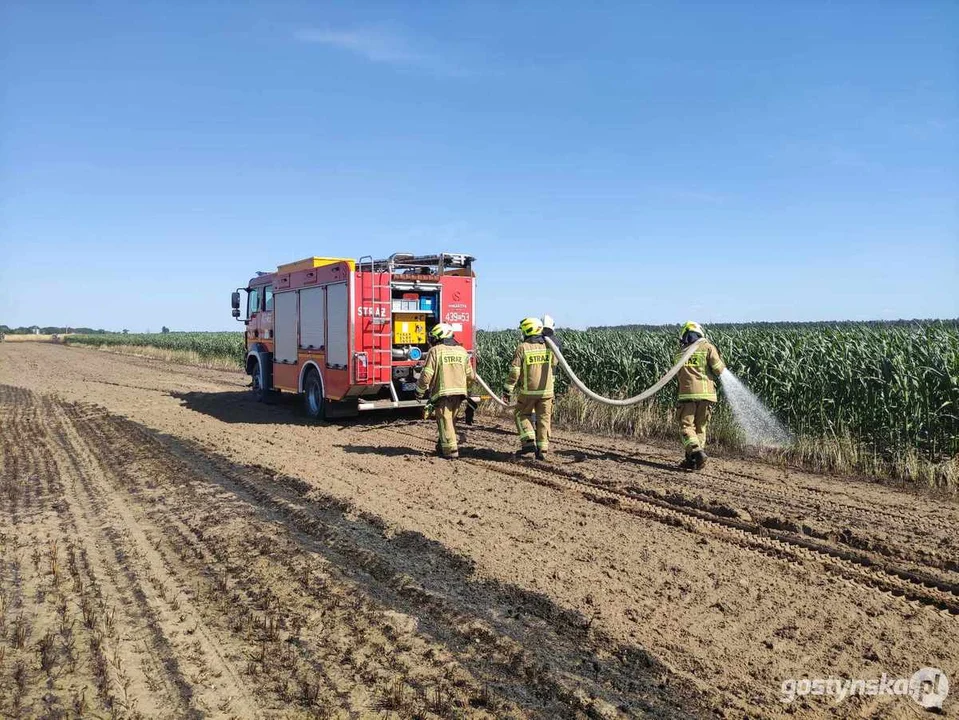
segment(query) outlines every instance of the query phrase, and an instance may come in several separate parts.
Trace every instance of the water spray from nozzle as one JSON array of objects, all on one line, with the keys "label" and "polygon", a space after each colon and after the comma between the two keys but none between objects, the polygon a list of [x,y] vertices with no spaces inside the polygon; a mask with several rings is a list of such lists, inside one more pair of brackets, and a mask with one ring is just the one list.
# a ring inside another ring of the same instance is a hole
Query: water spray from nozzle
[{"label": "water spray from nozzle", "polygon": [[729,403],[736,421],[743,433],[748,445],[779,448],[791,444],[793,439],[791,433],[778,421],[770,410],[742,382],[738,377],[727,368],[719,376],[726,398]]}]

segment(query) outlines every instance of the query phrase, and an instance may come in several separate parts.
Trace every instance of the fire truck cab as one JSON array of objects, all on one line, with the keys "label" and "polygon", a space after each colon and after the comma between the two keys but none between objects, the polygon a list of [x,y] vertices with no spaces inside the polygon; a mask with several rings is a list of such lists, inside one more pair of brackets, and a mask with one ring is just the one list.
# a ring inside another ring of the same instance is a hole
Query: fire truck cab
[{"label": "fire truck cab", "polygon": [[[279,266],[275,272],[259,273],[232,295],[233,315],[245,323],[246,371],[250,376],[254,395],[262,402],[276,391],[303,394],[305,414],[313,418],[353,415],[361,411],[423,405],[414,397],[415,384],[428,350],[427,334],[439,321],[452,324],[456,338],[472,356],[475,348],[475,277],[471,255],[445,252],[430,256],[397,252],[384,260],[313,257]],[[246,291],[246,318],[241,318],[241,294]]]}]

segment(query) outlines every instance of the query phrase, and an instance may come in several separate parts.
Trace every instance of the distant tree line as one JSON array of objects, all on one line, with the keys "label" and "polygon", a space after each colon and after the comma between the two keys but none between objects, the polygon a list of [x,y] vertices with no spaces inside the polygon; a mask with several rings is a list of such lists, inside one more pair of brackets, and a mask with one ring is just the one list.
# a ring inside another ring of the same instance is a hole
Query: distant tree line
[{"label": "distant tree line", "polygon": [[47,335],[72,333],[93,334],[106,334],[108,331],[104,329],[95,329],[83,327],[58,327],[48,326],[44,327],[36,326],[12,328],[6,325],[0,324],[0,333],[12,335],[40,333],[39,334]]},{"label": "distant tree line", "polygon": [[[836,328],[835,329],[858,327],[923,327],[937,324],[950,328],[959,328],[959,319],[902,319],[898,320],[881,320],[859,321],[852,320],[830,321],[764,321],[737,323],[701,323],[709,328],[722,331],[742,329],[771,330]],[[588,330],[642,331],[657,332],[677,329],[682,323],[656,325],[648,324],[629,324],[609,326],[590,326]]]}]

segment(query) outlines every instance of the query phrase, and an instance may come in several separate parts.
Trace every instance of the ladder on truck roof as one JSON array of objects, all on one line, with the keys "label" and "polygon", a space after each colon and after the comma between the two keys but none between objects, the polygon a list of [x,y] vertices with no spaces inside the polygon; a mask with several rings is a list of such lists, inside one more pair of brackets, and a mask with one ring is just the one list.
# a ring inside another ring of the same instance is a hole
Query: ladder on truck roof
[{"label": "ladder on truck roof", "polygon": [[450,270],[456,269],[471,268],[474,257],[467,254],[442,252],[438,254],[428,255],[416,255],[412,253],[395,253],[385,259],[374,260],[369,256],[364,256],[360,261],[367,261],[368,266],[380,272],[388,272],[392,274],[399,270],[409,270],[422,267],[429,268],[435,275],[442,275]]},{"label": "ladder on truck roof", "polygon": [[[395,402],[399,400],[392,380],[392,324],[391,320],[392,304],[390,277],[387,271],[378,268],[372,256],[362,256],[357,263],[357,268],[362,274],[360,281],[360,294],[361,306],[369,309],[370,313],[368,318],[372,341],[369,346],[371,355],[367,364],[370,381],[379,384],[389,384],[391,396]],[[383,283],[383,273],[387,273]]]}]

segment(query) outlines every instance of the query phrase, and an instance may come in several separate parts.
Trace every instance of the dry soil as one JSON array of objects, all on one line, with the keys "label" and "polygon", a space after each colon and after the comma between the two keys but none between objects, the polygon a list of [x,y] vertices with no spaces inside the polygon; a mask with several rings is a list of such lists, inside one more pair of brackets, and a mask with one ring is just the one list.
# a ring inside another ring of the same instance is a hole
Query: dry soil
[{"label": "dry soil", "polygon": [[[434,426],[415,417],[386,415],[322,424],[308,423],[291,398],[260,405],[248,395],[247,377],[56,344],[0,344],[0,715],[7,717],[397,717],[916,718],[927,713],[907,697],[801,698],[785,704],[781,686],[789,679],[909,677],[922,666],[939,667],[959,686],[959,508],[955,503],[862,481],[819,476],[739,459],[714,458],[699,475],[678,472],[675,449],[558,432],[551,464],[513,460],[516,439],[506,423],[481,416],[467,432],[461,461],[433,459]],[[950,717],[959,705],[955,694],[944,706]]]}]

